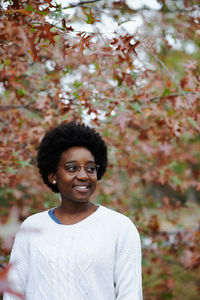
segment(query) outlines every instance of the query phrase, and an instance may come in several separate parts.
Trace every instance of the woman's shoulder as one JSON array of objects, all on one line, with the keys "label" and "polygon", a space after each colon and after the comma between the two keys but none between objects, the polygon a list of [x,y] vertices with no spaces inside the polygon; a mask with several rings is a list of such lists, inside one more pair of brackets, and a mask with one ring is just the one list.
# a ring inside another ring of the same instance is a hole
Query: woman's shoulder
[{"label": "woman's shoulder", "polygon": [[48,220],[48,210],[41,212],[33,214],[34,215],[31,215],[24,220],[21,225],[21,229],[22,228],[37,227],[41,225],[44,225]]},{"label": "woman's shoulder", "polygon": [[109,208],[102,206],[101,205],[102,216],[101,220],[101,224],[104,229],[107,233],[108,232],[112,233],[112,235],[116,235],[119,237],[127,239],[131,241],[140,240],[138,231],[132,220],[128,217],[123,214]]},{"label": "woman's shoulder", "polygon": [[130,218],[125,215],[110,208],[104,207],[106,206],[101,206],[102,214],[106,220],[110,223],[115,224],[119,226],[128,227],[132,227],[134,226],[133,222]]},{"label": "woman's shoulder", "polygon": [[49,226],[44,224],[48,224],[48,211],[44,211],[44,212],[37,213],[30,216],[25,219],[21,224],[18,231],[17,232],[15,237],[18,241],[23,242],[25,239],[26,241],[28,240],[33,236],[39,232],[41,232],[41,229],[44,229],[46,225],[47,229],[48,227]]}]

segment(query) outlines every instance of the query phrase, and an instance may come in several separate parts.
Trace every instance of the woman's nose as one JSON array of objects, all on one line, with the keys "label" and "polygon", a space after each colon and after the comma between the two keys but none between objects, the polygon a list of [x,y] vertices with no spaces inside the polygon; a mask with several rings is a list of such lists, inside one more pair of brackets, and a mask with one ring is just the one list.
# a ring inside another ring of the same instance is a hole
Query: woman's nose
[{"label": "woman's nose", "polygon": [[77,175],[78,178],[83,179],[88,179],[88,175],[86,171],[82,165],[81,168]]}]

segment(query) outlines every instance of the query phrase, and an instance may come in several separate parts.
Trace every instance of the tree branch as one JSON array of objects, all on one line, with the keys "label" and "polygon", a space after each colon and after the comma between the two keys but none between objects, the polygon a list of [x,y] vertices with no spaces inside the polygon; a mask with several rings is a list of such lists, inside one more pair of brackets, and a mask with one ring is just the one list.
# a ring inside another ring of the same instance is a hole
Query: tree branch
[{"label": "tree branch", "polygon": [[[165,98],[170,97],[185,96],[184,95],[188,94],[196,95],[200,95],[200,92],[188,91],[184,91],[182,92],[180,93],[170,93],[164,96],[163,95],[152,97],[148,100],[152,101],[159,100]],[[183,92],[184,92],[184,94],[183,96]]]},{"label": "tree branch", "polygon": [[24,152],[30,159],[33,165],[37,166],[37,159],[30,154],[27,150],[26,147],[26,143],[23,143],[22,146],[22,148]]},{"label": "tree branch", "polygon": [[90,4],[101,1],[103,0],[89,0],[87,1],[80,1],[79,3],[73,4],[69,4],[69,6],[67,7],[62,8],[64,9],[75,7],[80,6],[87,4]]},{"label": "tree branch", "polygon": [[0,122],[2,122],[5,126],[5,127],[9,129],[11,133],[14,133],[12,126],[10,126],[10,125],[7,121],[0,117]]},{"label": "tree branch", "polygon": [[0,105],[0,110],[4,111],[8,110],[17,109],[23,109],[35,111],[40,112],[40,110],[36,108],[32,107],[28,104],[26,105]]},{"label": "tree branch", "polygon": [[162,67],[166,72],[171,79],[172,77],[172,79],[176,85],[179,90],[181,94],[182,95],[183,95],[187,102],[190,108],[192,108],[191,102],[190,101],[187,97],[186,94],[180,85],[174,77],[174,76],[170,71],[166,65],[165,65],[163,61],[161,61],[159,57],[151,52],[150,53],[150,54]]},{"label": "tree branch", "polygon": [[9,123],[4,120],[4,119],[0,117],[0,122],[1,122],[7,127],[9,127]]}]

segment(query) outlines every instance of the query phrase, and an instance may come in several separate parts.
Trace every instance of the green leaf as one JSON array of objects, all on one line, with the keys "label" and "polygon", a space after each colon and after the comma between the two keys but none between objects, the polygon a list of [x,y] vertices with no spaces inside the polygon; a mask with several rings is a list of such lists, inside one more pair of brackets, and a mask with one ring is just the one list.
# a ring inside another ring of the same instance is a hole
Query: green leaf
[{"label": "green leaf", "polygon": [[104,129],[103,136],[106,137],[110,136],[110,135],[109,131],[105,130]]},{"label": "green leaf", "polygon": [[22,89],[18,89],[17,92],[19,96],[23,96],[27,95],[27,91]]},{"label": "green leaf", "polygon": [[10,91],[6,90],[4,92],[4,96],[6,99],[9,95],[9,92]]},{"label": "green leaf", "polygon": [[192,126],[196,128],[197,126],[198,128],[198,124],[192,117],[188,117],[187,119]]},{"label": "green leaf", "polygon": [[38,14],[43,15],[45,16],[49,14],[49,12],[47,11],[37,11]]},{"label": "green leaf", "polygon": [[94,63],[96,69],[99,69],[99,64],[96,60]]},{"label": "green leaf", "polygon": [[79,93],[75,91],[75,92],[72,93],[72,94],[75,98],[79,99],[80,97]]},{"label": "green leaf", "polygon": [[126,92],[129,96],[134,96],[132,95],[136,94],[136,91],[135,91],[131,88],[125,85],[123,85],[124,88]]},{"label": "green leaf", "polygon": [[170,116],[176,113],[176,111],[174,110],[168,110],[167,115],[168,116]]},{"label": "green leaf", "polygon": [[175,167],[177,167],[178,163],[177,161],[172,161],[172,162],[168,164],[168,168],[172,168],[173,169]]},{"label": "green leaf", "polygon": [[30,5],[24,7],[24,9],[31,12],[35,12],[36,10],[32,7],[31,3]]},{"label": "green leaf", "polygon": [[15,174],[17,173],[17,170],[12,167],[9,167],[4,170],[8,173]]},{"label": "green leaf", "polygon": [[145,267],[149,265],[148,260],[147,259],[143,259],[142,262],[142,266]]},{"label": "green leaf", "polygon": [[20,119],[19,124],[19,128],[21,129],[25,121],[24,119]]},{"label": "green leaf", "polygon": [[176,176],[174,175],[170,177],[170,179],[176,186],[179,185],[179,187],[182,183],[182,181]]},{"label": "green leaf", "polygon": [[81,116],[83,113],[83,109],[79,104],[78,111]]},{"label": "green leaf", "polygon": [[135,146],[139,143],[139,139],[136,138],[133,143],[134,147]]},{"label": "green leaf", "polygon": [[64,114],[61,118],[63,119],[61,120],[67,120],[69,116],[69,113]]},{"label": "green leaf", "polygon": [[182,162],[178,162],[176,166],[174,166],[174,171],[180,175],[182,175],[186,169],[187,167],[186,163]]},{"label": "green leaf", "polygon": [[99,21],[95,19],[91,9],[90,10],[88,14],[85,10],[84,13],[85,14],[87,18],[86,23],[88,24],[92,24],[96,21],[97,22]]},{"label": "green leaf", "polygon": [[14,156],[18,156],[19,155],[19,151],[14,151],[13,149],[13,152],[12,152]]},{"label": "green leaf", "polygon": [[133,102],[135,103],[130,103],[131,108],[136,111],[136,112],[141,113],[141,105],[137,102]]},{"label": "green leaf", "polygon": [[10,59],[6,59],[4,62],[6,67],[8,67],[10,64]]},{"label": "green leaf", "polygon": [[173,294],[171,292],[167,292],[162,294],[162,299],[172,299],[173,298]]},{"label": "green leaf", "polygon": [[134,79],[137,79],[138,77],[138,73],[134,72],[131,73],[131,74]]},{"label": "green leaf", "polygon": [[170,94],[170,90],[167,88],[165,88],[163,92],[162,97],[165,97],[166,95]]},{"label": "green leaf", "polygon": [[76,88],[78,88],[84,85],[83,84],[82,82],[78,82],[76,79],[73,84],[73,86]]},{"label": "green leaf", "polygon": [[22,166],[22,168],[27,167],[27,166],[31,167],[30,160],[31,159],[25,160],[19,159],[17,162],[18,164]]},{"label": "green leaf", "polygon": [[67,73],[71,73],[72,72],[72,68],[70,66],[66,66],[65,69],[64,73],[65,71],[66,75]]}]

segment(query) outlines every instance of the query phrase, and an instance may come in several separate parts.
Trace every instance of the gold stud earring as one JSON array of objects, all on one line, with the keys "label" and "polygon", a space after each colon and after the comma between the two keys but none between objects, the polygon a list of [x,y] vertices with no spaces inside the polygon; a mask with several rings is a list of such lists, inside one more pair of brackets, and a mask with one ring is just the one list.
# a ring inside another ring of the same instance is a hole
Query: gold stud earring
[{"label": "gold stud earring", "polygon": [[52,180],[54,181],[51,183],[56,184],[56,180]]}]

